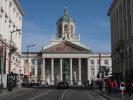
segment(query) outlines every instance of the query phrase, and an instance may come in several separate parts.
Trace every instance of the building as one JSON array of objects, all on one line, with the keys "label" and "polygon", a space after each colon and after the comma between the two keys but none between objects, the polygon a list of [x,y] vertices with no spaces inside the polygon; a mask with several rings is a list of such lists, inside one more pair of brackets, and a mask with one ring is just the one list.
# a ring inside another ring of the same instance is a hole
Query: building
[{"label": "building", "polygon": [[20,65],[20,61],[18,57],[21,55],[21,44],[22,28],[22,17],[24,14],[24,13],[20,5],[18,0],[0,0],[0,59],[1,63],[0,64],[0,68],[3,70],[0,73],[3,74],[3,80],[7,80],[6,75],[12,72],[19,74],[20,73],[22,69]]},{"label": "building", "polygon": [[110,17],[111,27],[111,36],[112,54],[112,69],[113,75],[120,79],[129,79],[133,80],[133,47],[133,14],[133,0],[113,0],[111,5],[108,11],[108,16]]},{"label": "building", "polygon": [[[63,16],[59,18],[56,24],[57,24],[57,33],[55,37],[53,37],[51,42],[49,45],[43,46],[42,51],[42,52],[35,53],[33,52],[28,52],[28,57],[26,52],[24,53],[21,61],[24,64],[22,64],[26,69],[27,65],[29,68],[30,66],[28,74],[32,79],[39,80],[41,80],[43,84],[49,84],[53,85],[56,84],[61,81],[67,81],[70,85],[76,84],[80,85],[89,80],[89,81],[93,79],[96,81],[99,68],[99,63],[98,58],[99,60],[99,54],[93,53],[91,52],[90,48],[81,44],[80,39],[80,35],[77,35],[75,29],[76,31],[75,20],[71,17],[70,16],[67,8],[65,8]],[[102,53],[100,63],[101,61],[101,66],[104,66],[105,68],[110,69],[110,74],[111,72],[111,61],[110,54],[103,54]],[[26,62],[27,58],[29,59],[29,61],[28,66]],[[39,73],[39,76],[37,76],[37,73]],[[33,77],[31,76],[29,75],[33,75]],[[26,71],[25,76],[27,73]],[[39,65],[38,63],[39,60]],[[40,67],[41,65],[41,69]],[[39,68],[39,72],[38,70]]]}]

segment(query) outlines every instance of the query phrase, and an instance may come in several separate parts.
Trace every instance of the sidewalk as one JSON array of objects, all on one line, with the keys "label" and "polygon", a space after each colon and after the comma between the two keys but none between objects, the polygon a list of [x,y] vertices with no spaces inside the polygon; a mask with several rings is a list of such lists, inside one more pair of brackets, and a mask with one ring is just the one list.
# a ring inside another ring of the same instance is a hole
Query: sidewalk
[{"label": "sidewalk", "polygon": [[25,90],[27,88],[21,88],[15,87],[15,89],[14,87],[12,91],[8,91],[7,89],[3,89],[2,92],[1,94],[0,92],[0,96],[4,96],[12,94]]},{"label": "sidewalk", "polygon": [[93,90],[104,97],[108,100],[133,100],[133,93],[132,96],[128,96],[128,94],[126,94],[126,95],[122,97],[121,93],[119,93],[115,96],[114,94],[108,95],[107,92],[102,92],[96,89],[97,90]]}]

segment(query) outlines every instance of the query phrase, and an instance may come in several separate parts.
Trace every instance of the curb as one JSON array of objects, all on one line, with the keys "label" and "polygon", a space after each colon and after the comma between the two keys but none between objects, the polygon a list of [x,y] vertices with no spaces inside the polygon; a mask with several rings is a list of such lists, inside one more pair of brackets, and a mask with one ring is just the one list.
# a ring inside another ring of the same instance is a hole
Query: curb
[{"label": "curb", "polygon": [[15,88],[11,91],[10,91],[5,90],[7,89],[3,90],[2,94],[0,94],[0,96],[6,96],[11,94],[14,93],[24,90],[26,88]]},{"label": "curb", "polygon": [[94,90],[93,91],[95,92],[108,100],[111,100],[109,97],[101,93]]}]

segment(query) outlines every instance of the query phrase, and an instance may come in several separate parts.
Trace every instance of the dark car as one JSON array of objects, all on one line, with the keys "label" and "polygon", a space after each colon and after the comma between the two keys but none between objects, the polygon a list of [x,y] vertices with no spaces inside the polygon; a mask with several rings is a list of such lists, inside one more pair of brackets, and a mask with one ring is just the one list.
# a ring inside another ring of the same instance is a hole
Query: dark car
[{"label": "dark car", "polygon": [[69,84],[66,82],[59,82],[57,86],[58,89],[65,89],[69,88]]}]

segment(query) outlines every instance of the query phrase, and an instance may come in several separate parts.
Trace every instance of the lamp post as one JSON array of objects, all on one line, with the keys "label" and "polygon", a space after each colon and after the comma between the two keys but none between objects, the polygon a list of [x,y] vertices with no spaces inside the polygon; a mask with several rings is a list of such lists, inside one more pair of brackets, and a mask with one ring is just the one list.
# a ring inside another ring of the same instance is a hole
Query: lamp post
[{"label": "lamp post", "polygon": [[[35,44],[30,44],[32,45],[27,45],[27,65],[30,65],[29,64],[29,60],[28,62],[29,54],[29,48],[35,46]],[[25,67],[24,69],[24,76],[25,74]],[[29,67],[30,66],[28,66],[28,67]]]},{"label": "lamp post", "polygon": [[99,78],[102,79],[101,70],[101,53],[99,53]]},{"label": "lamp post", "polygon": [[28,62],[28,58],[29,48],[33,46],[35,46],[35,44],[31,44],[33,45],[27,45],[27,64]]},{"label": "lamp post", "polygon": [[21,86],[21,75],[22,71],[23,70],[19,69],[19,89]]},{"label": "lamp post", "polygon": [[0,51],[0,70],[1,78],[0,89],[0,93],[2,93],[3,85],[2,79],[3,77],[3,60],[4,62],[3,53],[4,53],[3,50],[3,41],[2,43],[2,47],[1,45],[2,49]]},{"label": "lamp post", "polygon": [[10,37],[9,46],[9,67],[8,71],[9,73],[7,77],[8,78],[7,83],[7,85],[8,91],[12,91],[12,88],[15,86],[12,86],[13,80],[12,79],[13,73],[11,73],[11,62],[12,58],[11,60],[12,54],[14,51],[11,50],[13,50],[12,47],[12,34],[16,32],[20,31],[22,30],[18,29],[14,31],[9,32],[11,33]]},{"label": "lamp post", "polygon": [[16,32],[20,31],[22,30],[18,29],[15,31],[11,31],[10,34],[11,32],[10,39],[10,43],[9,47],[10,45],[9,50],[9,75],[11,71],[10,72],[11,68],[11,57],[13,52],[12,51],[12,34]]}]

